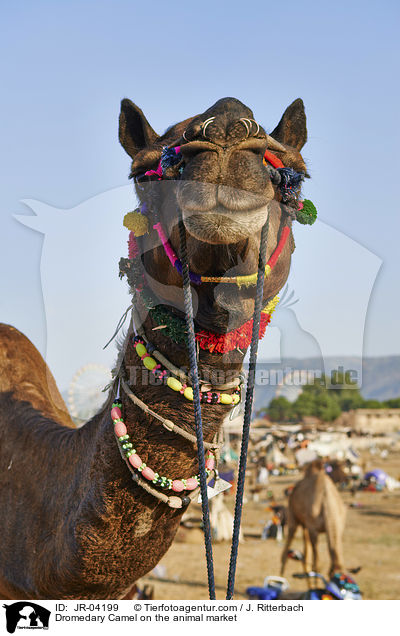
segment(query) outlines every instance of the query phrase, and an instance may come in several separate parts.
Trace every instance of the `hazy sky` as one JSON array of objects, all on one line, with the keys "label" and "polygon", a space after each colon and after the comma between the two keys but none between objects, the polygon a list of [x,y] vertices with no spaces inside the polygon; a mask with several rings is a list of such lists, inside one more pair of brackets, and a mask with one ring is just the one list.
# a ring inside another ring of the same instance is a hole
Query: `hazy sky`
[{"label": "hazy sky", "polygon": [[[311,228],[296,228],[296,250],[290,287],[299,298],[297,319],[302,329],[316,337],[327,354],[399,355],[398,319],[399,235],[398,191],[399,103],[399,5],[396,1],[323,3],[312,1],[276,3],[192,2],[72,1],[2,2],[1,75],[1,251],[0,318],[23,330],[43,353],[49,337],[48,359],[63,389],[69,377],[72,339],[79,350],[85,347],[85,333],[92,334],[92,347],[103,345],[129,301],[125,284],[117,279],[118,256],[125,254],[125,234],[121,226],[122,214],[135,206],[128,184],[129,160],[118,143],[117,126],[120,99],[128,96],[142,108],[157,133],[176,121],[205,110],[222,96],[236,96],[253,109],[256,119],[271,131],[287,106],[298,96],[304,100],[308,120],[309,140],[303,151],[312,177],[304,186],[304,195],[316,203],[321,223]],[[42,209],[37,232],[17,222],[13,214],[30,214],[39,207],[33,201],[47,203],[50,208]],[[108,276],[90,255],[95,246],[110,266]],[[292,354],[303,354],[294,341]],[[268,356],[266,336],[261,354]],[[30,209],[20,201],[30,199]],[[88,310],[89,298],[97,298]]]}]

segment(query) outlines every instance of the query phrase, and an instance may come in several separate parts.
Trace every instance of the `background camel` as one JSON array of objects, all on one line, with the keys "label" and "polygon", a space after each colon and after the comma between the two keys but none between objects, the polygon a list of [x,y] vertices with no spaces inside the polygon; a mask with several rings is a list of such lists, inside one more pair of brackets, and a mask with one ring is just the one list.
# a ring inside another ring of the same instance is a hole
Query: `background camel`
[{"label": "background camel", "polygon": [[318,460],[311,463],[307,468],[304,478],[296,484],[289,498],[288,525],[288,532],[281,560],[281,575],[283,575],[290,545],[299,525],[303,528],[304,538],[304,571],[310,571],[308,560],[310,543],[312,551],[312,571],[319,571],[317,546],[318,534],[326,532],[331,563],[330,568],[330,575],[337,571],[343,571],[342,538],[345,524],[346,508],[333,482],[325,473],[323,463]]},{"label": "background camel", "polygon": [[[80,429],[75,429],[46,364],[31,342],[12,326],[0,326],[0,597],[13,599],[68,598],[130,598],[135,592],[134,582],[152,569],[167,551],[177,531],[184,508],[173,509],[134,483],[116,441],[110,411],[119,382],[114,382],[104,408]],[[157,135],[139,108],[127,99],[121,103],[120,141],[132,160],[131,172],[141,204],[162,221],[173,248],[179,253],[179,215],[183,216],[190,267],[196,274],[221,275],[236,268],[236,275],[248,275],[257,270],[261,228],[269,217],[267,259],[274,252],[283,225],[291,223],[278,186],[272,181],[263,161],[266,148],[270,148],[284,165],[305,173],[305,164],[299,152],[307,138],[303,103],[297,99],[286,111],[270,137],[253,119],[253,111],[234,98],[225,98],[203,113],[172,126],[164,135]],[[184,480],[198,473],[198,460],[193,443],[162,427],[155,417],[137,407],[123,391],[121,397],[123,419],[141,460],[161,474]],[[120,356],[120,372],[140,399],[156,413],[192,433],[194,428],[193,403],[163,383],[155,385],[142,373],[143,365],[128,331]],[[254,288],[205,284],[197,292],[196,329],[207,329],[216,337],[240,326],[251,318],[254,308]],[[177,324],[182,318],[183,299],[181,274],[173,268],[151,224],[148,235],[138,240],[146,281],[146,290]],[[175,341],[167,330],[160,329],[145,306],[132,278],[129,258],[123,260],[147,340],[179,368],[189,368],[186,344]],[[212,371],[240,373],[246,348],[222,354],[199,349],[199,376],[212,377]],[[290,234],[274,269],[264,284],[263,307],[286,283],[294,244]],[[229,411],[225,403],[203,403],[204,441],[211,442]],[[156,171],[164,147],[181,145],[182,161],[161,181],[145,174]]]}]

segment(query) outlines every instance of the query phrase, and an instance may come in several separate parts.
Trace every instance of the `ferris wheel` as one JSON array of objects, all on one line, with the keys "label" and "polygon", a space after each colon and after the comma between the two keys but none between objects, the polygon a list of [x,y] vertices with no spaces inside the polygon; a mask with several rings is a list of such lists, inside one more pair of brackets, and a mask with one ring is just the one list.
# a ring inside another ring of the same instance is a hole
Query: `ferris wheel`
[{"label": "ferris wheel", "polygon": [[111,370],[107,367],[103,365],[95,363],[88,363],[80,368],[74,375],[70,383],[67,396],[67,403],[71,416],[82,423],[94,416],[100,409],[104,403],[107,397],[107,393],[102,390],[108,385],[112,378]]}]

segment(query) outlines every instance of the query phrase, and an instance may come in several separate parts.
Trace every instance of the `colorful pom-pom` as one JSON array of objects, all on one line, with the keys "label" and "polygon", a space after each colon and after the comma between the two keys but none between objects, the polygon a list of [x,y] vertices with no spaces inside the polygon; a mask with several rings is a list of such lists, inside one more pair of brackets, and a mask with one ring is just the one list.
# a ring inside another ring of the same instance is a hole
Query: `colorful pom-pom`
[{"label": "colorful pom-pom", "polygon": [[[299,205],[299,208],[296,213],[296,219],[299,223],[312,225],[315,221],[317,217],[317,212],[316,208],[312,202],[308,199],[304,199]],[[300,207],[301,203],[303,205]]]},{"label": "colorful pom-pom", "polygon": [[133,232],[134,232],[135,236],[142,236],[148,232],[148,220],[142,213],[135,211],[126,214],[123,221],[123,225],[128,229]]}]

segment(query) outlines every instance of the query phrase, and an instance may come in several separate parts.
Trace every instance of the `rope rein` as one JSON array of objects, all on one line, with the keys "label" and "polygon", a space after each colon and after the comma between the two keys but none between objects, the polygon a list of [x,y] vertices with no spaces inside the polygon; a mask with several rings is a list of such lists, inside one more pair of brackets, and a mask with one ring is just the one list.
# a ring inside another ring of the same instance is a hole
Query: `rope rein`
[{"label": "rope rein", "polygon": [[231,552],[227,588],[227,594],[226,599],[230,601],[233,597],[237,559],[239,543],[239,536],[243,502],[244,487],[251,416],[254,396],[255,376],[258,346],[259,340],[258,335],[262,306],[265,272],[266,250],[269,226],[269,214],[261,233],[259,259],[255,303],[254,309],[252,338],[250,352],[248,379],[246,393],[243,429],[238,478]]},{"label": "rope rein", "polygon": [[211,532],[207,488],[204,453],[202,451],[204,442],[203,441],[202,421],[200,399],[200,391],[197,360],[193,313],[191,285],[186,240],[186,233],[182,218],[180,218],[179,223],[180,246],[181,250],[184,303],[188,338],[188,349],[190,365],[190,374],[193,392],[194,415],[197,443],[197,450],[199,467],[201,499],[202,507],[204,536],[208,578],[209,598],[212,600],[216,600]]}]

